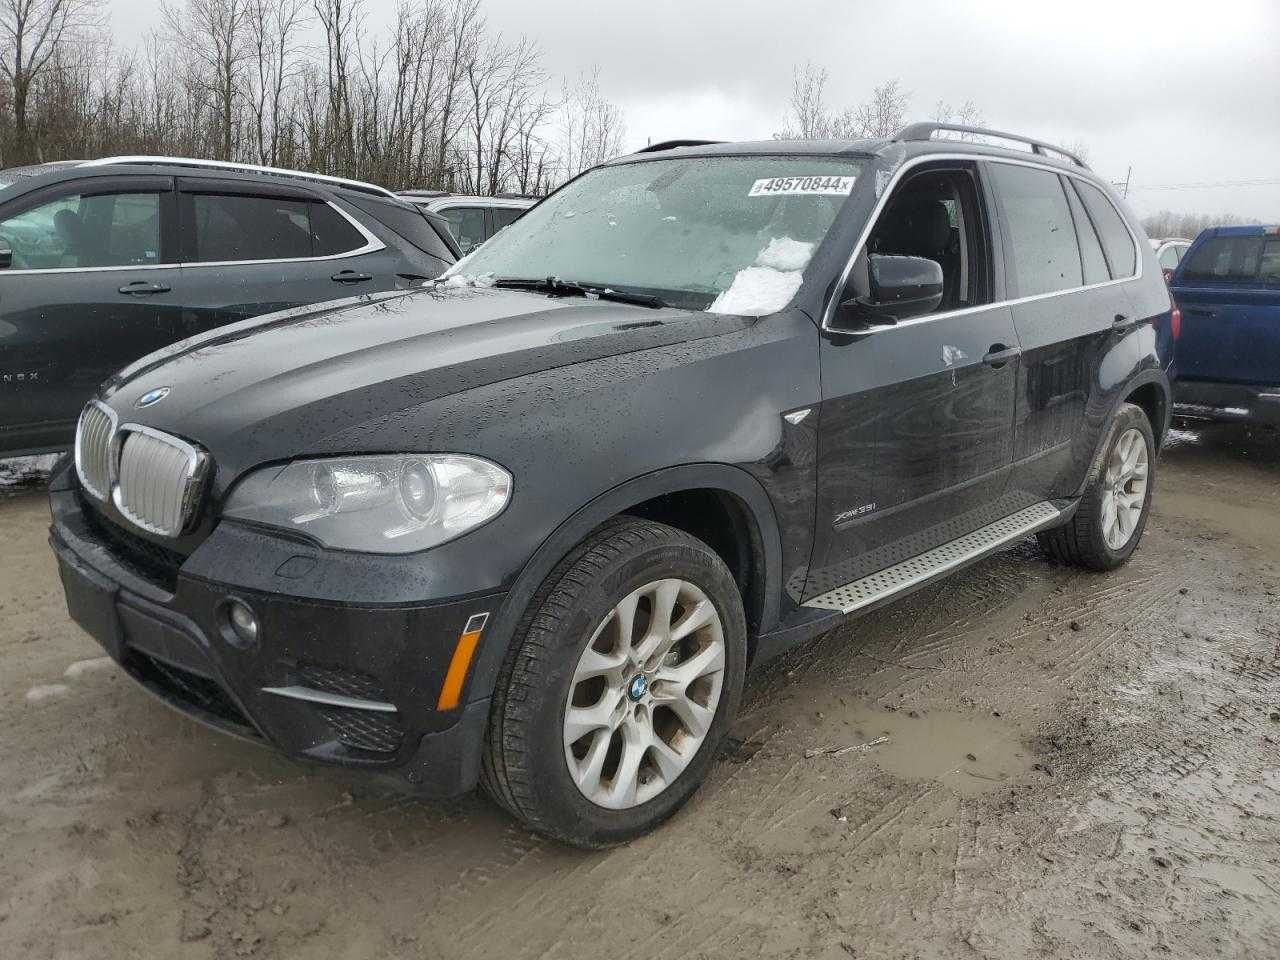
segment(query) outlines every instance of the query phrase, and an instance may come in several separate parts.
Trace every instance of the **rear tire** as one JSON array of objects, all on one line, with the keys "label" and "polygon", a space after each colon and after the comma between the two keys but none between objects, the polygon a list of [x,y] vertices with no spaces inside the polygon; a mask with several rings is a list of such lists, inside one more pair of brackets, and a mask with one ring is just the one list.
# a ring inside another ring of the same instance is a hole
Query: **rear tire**
[{"label": "rear tire", "polygon": [[1145,529],[1154,487],[1156,446],[1152,429],[1144,411],[1134,404],[1125,403],[1119,409],[1102,454],[1091,469],[1083,496],[1071,521],[1064,526],[1037,534],[1041,547],[1056,562],[1102,571],[1115,569],[1127,561],[1137,546]]},{"label": "rear tire", "polygon": [[728,568],[709,546],[686,533],[660,523],[625,517],[606,523],[560,562],[533,598],[498,677],[482,761],[481,784],[498,803],[537,832],[582,848],[601,848],[625,842],[654,829],[687,801],[708,773],[738,709],[746,666],[746,628],[740,593]]}]

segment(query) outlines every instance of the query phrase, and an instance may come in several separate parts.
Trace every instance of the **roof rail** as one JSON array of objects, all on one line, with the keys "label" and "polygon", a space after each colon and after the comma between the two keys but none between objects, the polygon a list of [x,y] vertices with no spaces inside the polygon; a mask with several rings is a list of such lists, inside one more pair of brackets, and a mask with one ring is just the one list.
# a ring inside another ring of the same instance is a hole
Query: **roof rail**
[{"label": "roof rail", "polygon": [[658,152],[681,147],[716,145],[724,141],[696,139],[673,139],[651,144],[638,150],[636,154]]},{"label": "roof rail", "polygon": [[1078,156],[1066,149],[1021,135],[980,127],[939,122],[918,122],[910,124],[903,128],[892,138],[892,142],[917,141],[927,141],[933,139],[933,135],[939,131],[954,132],[997,138],[1030,145],[1033,153],[1043,155],[1049,151],[1067,158],[1082,168],[1088,169],[1088,165]]},{"label": "roof rail", "polygon": [[97,166],[151,164],[177,166],[189,166],[194,168],[249,172],[318,182],[396,199],[400,199],[394,192],[375,184],[322,174],[242,163],[178,157],[137,155],[109,157],[85,161],[80,166]]}]

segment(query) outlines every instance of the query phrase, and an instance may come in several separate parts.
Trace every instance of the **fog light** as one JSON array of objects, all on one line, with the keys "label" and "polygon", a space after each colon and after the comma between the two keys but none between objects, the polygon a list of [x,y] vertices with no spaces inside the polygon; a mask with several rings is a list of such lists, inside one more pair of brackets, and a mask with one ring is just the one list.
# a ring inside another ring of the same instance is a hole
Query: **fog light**
[{"label": "fog light", "polygon": [[257,642],[259,629],[256,616],[248,605],[238,599],[233,599],[228,602],[227,616],[231,629],[237,639],[244,645],[251,645]]}]

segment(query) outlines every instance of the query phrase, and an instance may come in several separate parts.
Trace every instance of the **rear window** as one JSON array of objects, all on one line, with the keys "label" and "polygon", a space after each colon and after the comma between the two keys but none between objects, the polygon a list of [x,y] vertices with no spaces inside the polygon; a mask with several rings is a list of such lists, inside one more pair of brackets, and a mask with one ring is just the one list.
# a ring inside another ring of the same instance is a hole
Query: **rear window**
[{"label": "rear window", "polygon": [[1280,239],[1255,236],[1223,236],[1211,237],[1194,249],[1184,260],[1180,276],[1182,280],[1194,282],[1244,282],[1251,281],[1276,282],[1280,277]]}]

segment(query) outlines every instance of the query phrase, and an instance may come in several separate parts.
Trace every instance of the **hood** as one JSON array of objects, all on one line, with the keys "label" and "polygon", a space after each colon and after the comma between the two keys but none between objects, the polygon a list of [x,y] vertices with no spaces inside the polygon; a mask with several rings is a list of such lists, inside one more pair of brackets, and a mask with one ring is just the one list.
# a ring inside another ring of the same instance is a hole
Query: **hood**
[{"label": "hood", "polygon": [[[667,308],[657,309],[575,297],[553,298],[541,293],[491,288],[428,289],[341,301],[253,318],[179,343],[148,356],[120,372],[105,385],[103,399],[117,410],[121,422],[141,423],[185,438],[209,449],[220,468],[236,472],[261,462],[327,451],[326,438],[353,435],[353,428],[463,391],[543,370],[736,331],[754,320]],[[160,401],[139,410],[137,399],[162,387],[170,388]]]}]

